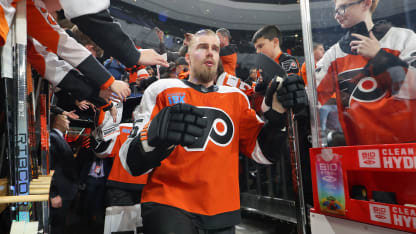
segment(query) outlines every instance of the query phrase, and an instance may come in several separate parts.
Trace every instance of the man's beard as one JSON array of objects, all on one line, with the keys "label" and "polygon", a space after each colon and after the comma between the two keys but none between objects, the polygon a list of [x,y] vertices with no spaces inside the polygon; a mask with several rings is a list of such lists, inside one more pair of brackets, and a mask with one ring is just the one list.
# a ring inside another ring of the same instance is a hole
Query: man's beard
[{"label": "man's beard", "polygon": [[213,67],[209,68],[204,65],[203,64],[202,68],[193,70],[193,75],[196,79],[202,83],[208,83],[214,80],[216,80],[215,79],[217,75],[217,67],[215,66],[211,66]]}]

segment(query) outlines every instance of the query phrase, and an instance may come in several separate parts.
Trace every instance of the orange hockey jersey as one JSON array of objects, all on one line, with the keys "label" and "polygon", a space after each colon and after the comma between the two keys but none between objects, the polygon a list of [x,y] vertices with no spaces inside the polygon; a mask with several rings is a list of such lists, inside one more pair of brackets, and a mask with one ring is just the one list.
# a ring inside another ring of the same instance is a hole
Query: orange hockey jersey
[{"label": "orange hockey jersey", "polygon": [[129,136],[132,129],[132,123],[124,123],[119,125],[120,135],[118,136],[116,145],[114,147],[114,158],[113,165],[107,180],[107,186],[120,188],[121,189],[136,190],[142,188],[137,186],[138,185],[146,184],[148,175],[146,174],[139,176],[132,176],[125,170],[120,161],[119,154],[119,150],[122,144],[126,141],[128,136]]},{"label": "orange hockey jersey", "polygon": [[[258,117],[250,106],[247,96],[237,88],[224,86],[212,86],[207,88],[193,84],[188,81],[176,79],[163,79],[154,83],[146,89],[140,105],[135,112],[135,119],[142,119],[142,129],[161,110],[165,107],[174,105],[178,103],[187,103],[201,108],[204,112],[208,122],[208,126],[203,136],[193,145],[186,147],[178,145],[167,158],[162,161],[160,166],[153,169],[142,194],[142,202],[152,202],[179,208],[194,215],[202,227],[224,227],[234,225],[240,222],[240,200],[238,171],[239,165],[239,152],[262,164],[271,164],[263,154],[256,139],[263,125],[263,121]],[[127,158],[126,152],[123,148],[138,147],[137,145],[129,145],[133,141],[129,138],[123,146],[119,157]],[[125,163],[123,164],[129,172],[135,170]]]}]

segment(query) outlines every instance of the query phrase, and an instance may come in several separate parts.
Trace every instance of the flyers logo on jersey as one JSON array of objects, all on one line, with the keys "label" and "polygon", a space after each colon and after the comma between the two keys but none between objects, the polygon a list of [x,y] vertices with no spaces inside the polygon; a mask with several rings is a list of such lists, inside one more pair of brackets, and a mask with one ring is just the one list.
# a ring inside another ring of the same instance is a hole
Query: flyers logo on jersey
[{"label": "flyers logo on jersey", "polygon": [[298,69],[298,67],[296,61],[292,59],[288,59],[290,60],[283,61],[282,60],[281,65],[284,69],[284,70],[288,72],[288,71]]},{"label": "flyers logo on jersey", "polygon": [[234,127],[233,123],[231,119],[227,113],[220,109],[209,107],[198,107],[203,111],[208,123],[207,127],[204,132],[203,136],[200,137],[197,142],[191,145],[183,148],[188,151],[204,151],[209,141],[219,146],[225,147],[225,146],[229,145],[233,138],[234,134]]},{"label": "flyers logo on jersey", "polygon": [[347,71],[342,73],[338,75],[338,80],[342,103],[344,107],[350,107],[351,101],[364,102],[374,102],[379,100],[386,95],[386,91],[382,86],[375,78],[366,76],[364,74],[363,69],[358,69],[356,70]]}]

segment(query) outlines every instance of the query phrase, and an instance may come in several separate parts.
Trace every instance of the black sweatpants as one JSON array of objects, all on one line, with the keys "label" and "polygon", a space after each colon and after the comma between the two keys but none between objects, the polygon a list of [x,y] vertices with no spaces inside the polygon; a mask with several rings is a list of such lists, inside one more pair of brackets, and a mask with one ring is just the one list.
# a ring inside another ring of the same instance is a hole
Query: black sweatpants
[{"label": "black sweatpants", "polygon": [[219,229],[202,229],[197,226],[193,221],[191,216],[185,212],[179,209],[173,207],[161,205],[153,204],[148,204],[144,203],[146,204],[142,204],[142,214],[144,230],[144,234],[235,234],[235,226]]}]

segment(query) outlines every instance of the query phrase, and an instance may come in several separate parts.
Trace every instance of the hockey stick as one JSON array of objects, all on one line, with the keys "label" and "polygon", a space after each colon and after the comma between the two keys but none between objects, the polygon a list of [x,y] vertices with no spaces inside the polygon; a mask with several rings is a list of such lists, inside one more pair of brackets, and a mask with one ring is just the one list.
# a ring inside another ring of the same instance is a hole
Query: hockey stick
[{"label": "hockey stick", "polygon": [[302,176],[302,171],[300,157],[300,153],[298,131],[298,122],[294,118],[293,109],[289,109],[287,114],[288,122],[288,133],[290,154],[292,163],[294,162],[295,169],[296,173],[296,180],[297,186],[295,189],[295,193],[297,196],[296,205],[298,209],[296,210],[297,222],[297,228],[298,234],[306,234],[307,217],[306,216],[306,207],[304,197],[303,185]]},{"label": "hockey stick", "polygon": [[[26,89],[27,89],[26,70],[27,69],[26,64],[27,60],[26,56],[27,34],[26,5],[26,0],[22,0],[17,3],[16,10],[16,54],[17,90],[17,114],[16,118],[17,124],[15,140],[15,152],[17,157],[15,161],[16,169],[16,195],[29,195],[30,166],[28,149],[28,125]],[[18,203],[17,208],[17,220],[30,222],[29,206],[27,202]]]},{"label": "hockey stick", "polygon": [[[296,203],[297,233],[302,234],[307,233],[306,230],[307,220],[306,213],[306,209],[303,191],[302,175],[301,170],[299,147],[299,142],[297,122],[294,118],[293,108],[287,111],[288,134],[290,155],[292,163],[295,165],[291,167],[296,171],[296,181],[293,181],[296,198]],[[287,75],[283,68],[273,60],[267,56],[261,53],[257,55],[256,63],[262,70],[261,74],[263,78],[263,82],[269,83],[275,76],[287,78]]]}]

